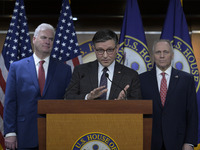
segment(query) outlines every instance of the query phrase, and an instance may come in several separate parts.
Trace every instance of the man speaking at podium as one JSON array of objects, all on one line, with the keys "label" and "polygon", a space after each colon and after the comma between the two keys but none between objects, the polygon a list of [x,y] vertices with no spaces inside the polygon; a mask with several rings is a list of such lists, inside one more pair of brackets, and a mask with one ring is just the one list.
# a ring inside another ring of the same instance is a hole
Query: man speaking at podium
[{"label": "man speaking at podium", "polygon": [[72,77],[71,81],[65,94],[65,99],[76,99],[95,100],[99,99],[108,100],[133,99],[140,99],[141,97],[140,84],[138,74],[137,72],[123,65],[122,65],[115,61],[119,48],[117,35],[113,31],[105,29],[107,30],[101,30],[96,33],[92,39],[94,51],[97,59],[95,61],[80,65],[75,67]]}]

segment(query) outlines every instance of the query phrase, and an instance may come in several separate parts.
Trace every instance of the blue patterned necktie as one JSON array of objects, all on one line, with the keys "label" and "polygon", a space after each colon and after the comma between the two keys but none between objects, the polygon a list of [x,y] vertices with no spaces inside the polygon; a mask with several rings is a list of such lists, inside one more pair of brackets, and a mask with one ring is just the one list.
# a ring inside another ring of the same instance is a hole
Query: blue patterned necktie
[{"label": "blue patterned necktie", "polygon": [[[105,75],[108,70],[108,68],[106,67],[104,67],[102,76],[101,77],[100,82],[100,86],[105,86],[106,89],[107,87],[107,79]],[[107,93],[103,93],[100,97],[100,99],[106,100],[106,97]]]}]

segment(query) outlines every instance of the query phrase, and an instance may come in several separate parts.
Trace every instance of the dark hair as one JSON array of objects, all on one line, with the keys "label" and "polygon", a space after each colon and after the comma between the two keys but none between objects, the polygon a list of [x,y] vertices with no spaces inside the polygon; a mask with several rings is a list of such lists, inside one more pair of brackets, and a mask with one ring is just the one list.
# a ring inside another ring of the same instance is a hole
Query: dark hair
[{"label": "dark hair", "polygon": [[92,41],[95,46],[96,43],[103,42],[110,40],[114,40],[115,42],[116,47],[118,43],[118,37],[116,33],[111,30],[107,29],[102,29],[104,30],[100,30],[96,32],[92,40]]}]

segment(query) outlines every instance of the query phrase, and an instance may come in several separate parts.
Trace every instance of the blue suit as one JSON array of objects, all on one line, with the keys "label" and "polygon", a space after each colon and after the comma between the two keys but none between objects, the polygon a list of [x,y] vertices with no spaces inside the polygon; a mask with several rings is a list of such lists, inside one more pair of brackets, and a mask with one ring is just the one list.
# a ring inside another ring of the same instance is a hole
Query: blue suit
[{"label": "blue suit", "polygon": [[29,57],[13,63],[10,67],[6,85],[5,99],[4,110],[4,134],[15,132],[17,135],[18,145],[18,149],[23,148],[29,148],[38,146],[38,139],[37,118],[39,117],[37,113],[37,101],[43,99],[63,99],[65,91],[70,81],[71,77],[71,67],[52,58],[50,58],[49,63],[48,71],[43,92],[43,96],[41,96],[38,81],[35,64],[34,61],[33,56]]},{"label": "blue suit", "polygon": [[152,71],[146,72],[140,75],[141,87],[142,95],[143,99],[149,99],[153,100],[153,116],[152,139],[151,150],[161,150],[162,145],[165,145],[166,150],[181,150],[184,143],[188,143],[190,144],[197,145],[198,126],[198,122],[197,103],[195,86],[194,79],[192,75],[182,71],[177,70],[173,68],[172,69],[168,90],[164,107],[163,108],[161,104],[160,93],[159,93],[155,66]]}]

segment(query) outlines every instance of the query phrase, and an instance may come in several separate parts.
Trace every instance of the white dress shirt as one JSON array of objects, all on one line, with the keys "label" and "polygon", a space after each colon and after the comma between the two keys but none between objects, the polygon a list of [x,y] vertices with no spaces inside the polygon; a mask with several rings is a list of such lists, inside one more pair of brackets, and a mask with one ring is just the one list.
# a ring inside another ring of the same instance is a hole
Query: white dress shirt
[{"label": "white dress shirt", "polygon": [[[110,99],[109,98],[111,87],[112,83],[110,82],[113,80],[113,76],[114,72],[115,60],[111,65],[107,67],[108,69],[107,73],[109,74],[109,78],[110,80],[107,79],[107,86],[108,92],[107,90],[106,100]],[[99,62],[98,73],[98,86],[100,86],[100,80],[103,73],[104,66],[102,66]]]},{"label": "white dress shirt", "polygon": [[[48,68],[49,64],[50,56],[46,57],[45,59],[42,59],[46,62],[43,63],[43,67],[45,72],[45,80],[47,76]],[[38,63],[42,60],[36,56],[34,52],[33,56],[36,68],[37,75],[38,77],[38,71],[40,63]]]},{"label": "white dress shirt", "polygon": [[[162,71],[156,66],[156,72],[158,87],[160,93],[160,88],[162,77],[161,73],[164,72]],[[170,77],[171,77],[172,66],[171,66],[166,70],[164,71],[165,75],[165,76],[167,83],[167,90],[169,86]]]}]

